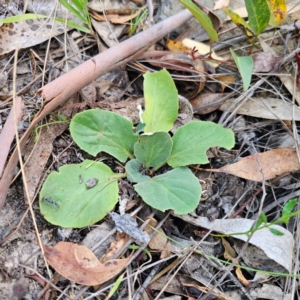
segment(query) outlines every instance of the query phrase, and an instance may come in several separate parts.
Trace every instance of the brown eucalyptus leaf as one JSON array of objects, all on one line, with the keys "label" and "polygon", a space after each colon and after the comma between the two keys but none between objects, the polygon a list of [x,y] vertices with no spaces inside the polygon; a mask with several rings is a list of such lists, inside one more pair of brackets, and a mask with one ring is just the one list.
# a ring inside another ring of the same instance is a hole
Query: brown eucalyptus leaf
[{"label": "brown eucalyptus leaf", "polygon": [[49,264],[60,274],[66,278],[79,284],[90,286],[99,285],[111,279],[122,271],[131,257],[124,259],[118,259],[110,260],[101,265],[96,256],[86,247],[68,242],[60,242],[53,247],[44,245],[45,256]]},{"label": "brown eucalyptus leaf", "polygon": [[236,77],[232,75],[227,75],[227,74],[225,75],[216,75],[212,76],[217,82],[221,84],[222,93],[223,91],[224,93],[225,88],[229,85],[234,83],[236,81]]},{"label": "brown eucalyptus leaf", "polygon": [[241,159],[236,163],[228,165],[218,169],[213,169],[213,171],[218,172],[222,172],[230,174],[250,180],[259,182],[264,180],[268,180],[273,178],[278,175],[282,174],[286,172],[299,170],[300,166],[297,155],[295,149],[291,148],[280,148],[252,155],[251,155]]}]

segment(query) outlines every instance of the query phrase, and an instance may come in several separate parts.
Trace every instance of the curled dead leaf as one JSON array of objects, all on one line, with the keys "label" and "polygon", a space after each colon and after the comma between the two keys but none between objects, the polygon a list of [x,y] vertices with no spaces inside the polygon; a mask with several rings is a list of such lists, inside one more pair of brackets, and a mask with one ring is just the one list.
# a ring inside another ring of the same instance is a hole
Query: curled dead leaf
[{"label": "curled dead leaf", "polygon": [[131,257],[124,259],[118,259],[110,260],[101,265],[96,256],[87,248],[83,246],[67,242],[59,242],[56,246],[52,247],[43,244],[46,259],[51,266],[60,274],[66,278],[79,284],[90,286],[102,284],[117,275],[127,264]]},{"label": "curled dead leaf", "polygon": [[250,281],[247,280],[243,274],[241,268],[237,268],[236,271],[235,270],[238,279],[243,285],[247,287],[248,286],[250,285]]}]

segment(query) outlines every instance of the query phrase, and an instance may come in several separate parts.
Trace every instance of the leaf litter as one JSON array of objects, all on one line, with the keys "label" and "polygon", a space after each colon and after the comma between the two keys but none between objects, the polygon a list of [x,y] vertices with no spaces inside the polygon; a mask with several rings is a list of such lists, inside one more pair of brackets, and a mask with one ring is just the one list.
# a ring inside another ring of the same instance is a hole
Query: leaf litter
[{"label": "leaf litter", "polygon": [[[257,202],[262,201],[262,209],[268,211],[270,221],[280,213],[280,206],[273,202],[291,194],[284,187],[293,186],[296,190],[299,166],[297,152],[292,145],[279,149],[279,135],[287,141],[286,133],[294,129],[292,122],[298,121],[298,106],[291,101],[293,93],[293,79],[280,64],[282,59],[286,58],[279,43],[285,43],[286,51],[291,54],[294,49],[292,43],[275,36],[274,43],[269,45],[271,49],[276,47],[276,55],[258,51],[252,55],[254,62],[254,72],[265,74],[266,83],[255,90],[254,96],[236,111],[232,99],[239,97],[241,83],[239,75],[226,53],[216,52],[214,67],[208,65],[198,57],[207,53],[209,46],[203,50],[192,47],[182,47],[179,55],[172,53],[164,53],[160,60],[149,62],[156,69],[163,65],[172,71],[179,91],[189,99],[197,97],[203,102],[193,102],[194,118],[212,121],[217,123],[222,112],[235,111],[236,115],[226,123],[237,133],[244,131],[251,138],[237,139],[234,151],[216,148],[210,149],[210,166],[204,164],[201,171],[195,171],[201,180],[211,180],[213,185],[203,185],[203,193],[199,207],[192,217],[184,216],[179,222],[176,216],[171,216],[154,238],[149,243],[149,236],[138,228],[136,221],[128,215],[120,216],[113,212],[117,223],[114,228],[126,229],[132,237],[137,236],[141,243],[147,242],[152,250],[152,259],[159,261],[175,253],[179,243],[186,245],[183,249],[191,249],[199,242],[203,248],[209,242],[212,248],[203,252],[222,259],[224,251],[218,239],[210,235],[203,240],[203,236],[211,229],[216,233],[231,234],[244,227],[249,230],[250,218],[254,218],[258,212]],[[103,254],[96,258],[87,249],[79,247],[80,242],[93,229],[73,230],[67,238],[69,244],[60,245],[59,236],[55,234],[56,226],[51,226],[43,220],[39,225],[45,244],[57,244],[53,247],[45,246],[46,257],[52,267],[66,278],[84,285],[100,285],[116,275],[124,269],[131,256],[119,260],[112,257],[118,252],[124,253],[127,249],[128,236],[114,237],[113,230],[108,229],[105,234],[112,234],[115,244],[110,243],[111,247],[106,254],[116,268],[112,268],[97,261]],[[255,269],[283,272],[291,271],[292,245],[291,233],[298,220],[293,220],[287,228],[280,227],[288,241],[283,243],[286,248],[277,248],[287,254],[280,257],[269,254],[273,244],[265,241],[273,238],[281,241],[281,237],[263,234],[260,230],[254,234],[266,240],[255,243],[255,237],[244,250],[245,239],[239,242],[236,235],[232,244],[235,251],[241,253],[242,263]],[[179,293],[183,296],[197,297],[210,293],[213,286],[208,284],[208,280],[214,281],[220,278],[211,275],[216,273],[217,266],[210,264],[208,259],[193,252],[192,259],[182,267],[183,272],[192,276],[183,275],[184,279],[172,279],[170,287],[174,284],[174,289],[170,289],[165,283],[170,279],[170,275],[164,275],[149,285],[155,295],[164,289],[173,295]],[[129,89],[130,81],[125,72],[121,72],[107,83],[107,78],[102,79],[107,86],[101,93],[96,83],[86,98],[88,102],[74,104],[73,108],[80,108],[92,105],[101,106],[118,113],[120,101],[126,101],[128,96],[135,96],[141,87],[138,82]],[[51,144],[53,139],[54,149],[48,148],[48,155],[42,149],[33,160],[32,171],[38,163],[42,168],[56,169],[60,166],[72,162],[79,163],[85,154],[72,146],[67,132],[57,137],[47,138],[47,144]],[[108,31],[105,21],[102,28],[96,30],[107,45],[102,45],[103,49],[116,43],[115,38],[123,37],[126,25],[116,26],[112,25]],[[28,40],[28,36],[21,37],[29,41],[24,47],[36,47],[34,56],[25,56],[28,61],[37,61],[38,68],[34,70],[39,72],[41,63],[37,57],[43,57],[45,49],[43,28],[40,35]],[[9,195],[8,199],[9,207],[5,207],[3,212],[17,226],[15,215],[19,210],[23,195],[17,191],[23,188],[19,181],[11,189],[20,201]],[[248,285],[241,276],[237,274],[237,278],[227,277],[237,289],[235,297],[230,297],[225,286],[224,293],[215,288],[212,294],[221,299],[244,299],[242,285]],[[270,284],[255,288],[249,288],[252,299],[263,298],[276,290],[277,295],[282,295],[283,291],[270,280]],[[62,49],[53,42],[50,48],[52,60],[44,61],[52,71],[53,63],[61,62],[64,58]],[[34,236],[23,236],[17,232],[14,238],[23,250],[30,249]],[[121,22],[135,18],[137,14],[122,14],[123,7],[113,7],[117,11],[108,13]],[[28,178],[34,180],[29,197],[35,197],[42,175],[33,172]],[[253,199],[240,213],[240,219],[222,220],[221,218],[229,216],[249,199]],[[80,46],[92,44],[96,46],[95,39],[72,33]],[[32,115],[39,103],[25,101],[25,116]],[[130,75],[139,74],[150,66],[141,62],[135,66],[135,71],[127,69]],[[202,271],[205,275],[205,268],[210,271],[210,277],[200,276],[194,268],[200,260],[205,267]],[[12,260],[17,251],[7,239],[6,245],[12,254],[5,252],[7,261]],[[10,35],[18,24],[13,27],[1,26],[1,32],[11,41]],[[237,93],[225,105],[217,102],[233,90]],[[49,195],[48,209],[60,211],[55,204],[61,203]],[[29,35],[35,27],[42,26],[37,19],[27,27],[23,27]],[[7,82],[2,91],[4,99],[8,99],[12,91]],[[27,284],[20,282],[5,286],[3,290],[12,291],[13,284],[20,284],[25,287],[33,282],[23,278]],[[147,261],[145,252],[131,265],[135,267]],[[14,49],[14,44],[7,43],[1,55],[6,55]],[[10,275],[15,273],[16,268],[4,263],[4,270]],[[141,218],[146,218],[151,212],[145,207],[137,214]],[[107,237],[99,234],[93,237],[94,245]],[[5,111],[1,112],[1,126],[6,125],[7,116]],[[1,223],[1,240],[5,239],[6,223]],[[223,42],[237,36],[236,30],[232,36],[219,35]],[[30,84],[19,73],[19,86]],[[138,30],[144,30],[148,26],[144,19],[138,25]],[[257,192],[262,185],[266,184],[266,197]],[[271,22],[277,22],[278,30],[283,30],[279,16]],[[32,97],[36,90],[35,85],[27,88]],[[119,166],[109,157],[108,162],[117,170]],[[236,9],[233,4],[242,7],[245,3],[230,3],[230,8]],[[21,225],[31,229],[31,223],[25,220]],[[55,25],[53,35],[58,35],[60,25]],[[223,23],[225,17],[216,10],[215,12]],[[295,57],[284,62],[289,68]],[[140,279],[145,282],[150,278],[144,273]],[[125,103],[125,115],[132,116]],[[74,267],[70,269],[62,267],[65,262]],[[218,1],[220,5],[227,6],[229,1]],[[190,74],[199,76],[195,79],[188,79]],[[2,107],[9,108],[8,102],[1,103]],[[267,33],[262,33],[260,38],[267,39]],[[298,92],[296,88],[295,99],[299,103]],[[277,176],[288,174],[277,182]],[[87,54],[94,56],[95,47]],[[31,73],[26,73],[26,78],[34,78]],[[245,56],[247,52],[237,52],[239,56]],[[59,67],[54,67],[57,76],[59,76]],[[93,272],[98,274],[98,279],[94,281]],[[125,191],[124,196],[136,198]],[[155,219],[160,220],[161,216],[156,212]],[[282,81],[288,90],[280,87]],[[227,226],[232,220],[235,227]],[[232,26],[232,22],[227,22],[224,26]],[[126,290],[126,285],[122,284],[120,289]],[[46,166],[49,156],[52,163]],[[216,226],[216,221],[222,223],[221,227]],[[21,134],[27,129],[19,128]],[[25,67],[26,72],[30,72],[31,68]],[[76,207],[76,202],[72,202],[72,208]],[[124,91],[129,94],[120,97]],[[84,182],[91,178],[84,176]],[[22,261],[26,261],[27,257],[22,256]],[[91,186],[91,191],[99,186]],[[152,227],[158,222],[153,220]],[[288,12],[292,3],[288,3]],[[75,179],[79,185],[79,176]],[[275,72],[280,75],[272,77]],[[8,237],[13,236],[10,230]],[[282,31],[284,35],[290,32]],[[272,204],[272,210],[267,209]],[[49,74],[50,81],[53,73]],[[106,2],[105,9],[109,9]],[[9,80],[13,79],[9,73]],[[139,199],[133,199],[138,203]],[[154,286],[156,282],[161,284]]]}]

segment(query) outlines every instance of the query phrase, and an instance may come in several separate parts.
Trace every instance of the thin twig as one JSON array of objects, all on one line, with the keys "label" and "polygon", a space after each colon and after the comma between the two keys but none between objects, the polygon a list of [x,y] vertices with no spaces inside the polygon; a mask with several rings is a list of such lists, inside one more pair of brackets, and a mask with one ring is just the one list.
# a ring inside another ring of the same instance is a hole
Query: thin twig
[{"label": "thin twig", "polygon": [[153,267],[153,268],[145,280],[136,293],[133,299],[134,300],[139,300],[142,295],[149,284],[153,277],[157,272],[161,266],[161,264],[157,264],[157,265]]},{"label": "thin twig", "polygon": [[154,10],[153,3],[152,1],[154,0],[147,0],[148,12],[148,22],[149,24],[147,25],[151,26],[153,23],[153,16]]}]

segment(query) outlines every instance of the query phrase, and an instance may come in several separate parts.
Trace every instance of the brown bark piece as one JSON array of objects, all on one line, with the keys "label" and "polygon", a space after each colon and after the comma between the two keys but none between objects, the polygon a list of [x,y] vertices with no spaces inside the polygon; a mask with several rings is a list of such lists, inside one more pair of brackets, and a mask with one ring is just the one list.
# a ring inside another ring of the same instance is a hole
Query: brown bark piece
[{"label": "brown bark piece", "polygon": [[[22,101],[21,97],[16,97],[16,107],[13,106],[6,121],[3,129],[0,135],[0,146],[1,144],[0,151],[0,178],[3,171],[4,166],[10,149],[10,146],[14,138],[15,134],[15,126],[17,126],[20,119],[22,115]],[[15,115],[16,117],[17,120],[15,120]],[[14,111],[15,108],[15,113]]]}]

